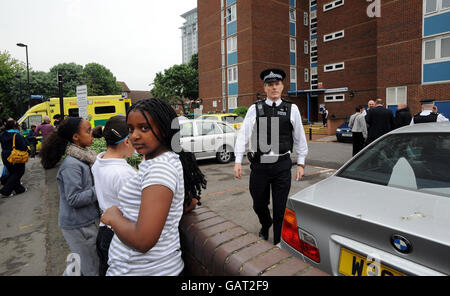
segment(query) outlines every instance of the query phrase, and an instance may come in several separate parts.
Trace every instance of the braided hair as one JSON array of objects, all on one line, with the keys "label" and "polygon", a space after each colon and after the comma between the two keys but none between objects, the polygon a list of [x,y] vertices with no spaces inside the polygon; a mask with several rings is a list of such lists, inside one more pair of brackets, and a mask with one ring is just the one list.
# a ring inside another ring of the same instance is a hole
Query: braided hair
[{"label": "braided hair", "polygon": [[[184,202],[186,206],[189,206],[193,198],[200,200],[201,188],[205,189],[207,182],[204,175],[199,168],[194,153],[183,151],[180,145],[180,129],[177,114],[169,104],[163,100],[158,98],[139,100],[136,104],[132,105],[127,114],[127,119],[130,112],[140,112],[144,117],[151,131],[156,138],[165,148],[178,154],[183,168],[184,185],[185,193],[185,198]],[[157,135],[150,122],[145,112],[147,112],[153,120],[157,126],[160,136]]]}]

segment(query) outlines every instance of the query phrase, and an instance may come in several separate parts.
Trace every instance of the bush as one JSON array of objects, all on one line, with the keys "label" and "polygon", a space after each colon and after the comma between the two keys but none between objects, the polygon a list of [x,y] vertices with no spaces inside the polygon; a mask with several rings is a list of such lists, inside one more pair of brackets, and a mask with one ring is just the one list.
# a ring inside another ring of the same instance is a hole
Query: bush
[{"label": "bush", "polygon": [[[89,148],[89,149],[94,151],[98,154],[102,152],[106,151],[107,147],[106,146],[106,142],[104,138],[98,138],[100,139],[95,138],[93,143]],[[126,158],[127,163],[133,167],[137,169],[139,165],[142,160],[142,157],[138,154],[136,153],[130,157]]]},{"label": "bush", "polygon": [[244,118],[245,118],[246,114],[248,110],[248,107],[242,106],[240,107],[239,107],[233,110],[233,113],[237,114],[239,117]]}]

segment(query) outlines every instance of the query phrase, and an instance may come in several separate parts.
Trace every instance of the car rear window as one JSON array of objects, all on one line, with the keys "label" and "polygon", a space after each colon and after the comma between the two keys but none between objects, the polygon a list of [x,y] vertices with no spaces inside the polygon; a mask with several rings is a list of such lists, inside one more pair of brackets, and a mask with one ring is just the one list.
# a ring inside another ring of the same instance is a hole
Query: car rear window
[{"label": "car rear window", "polygon": [[340,171],[336,176],[347,178],[388,186],[396,187],[442,195],[450,197],[450,133],[410,133],[408,134],[394,134],[387,137],[366,150],[353,160]]},{"label": "car rear window", "polygon": [[235,123],[239,123],[243,122],[243,119],[241,117],[237,116],[224,116],[223,118],[222,116],[222,121],[224,121],[231,124]]}]

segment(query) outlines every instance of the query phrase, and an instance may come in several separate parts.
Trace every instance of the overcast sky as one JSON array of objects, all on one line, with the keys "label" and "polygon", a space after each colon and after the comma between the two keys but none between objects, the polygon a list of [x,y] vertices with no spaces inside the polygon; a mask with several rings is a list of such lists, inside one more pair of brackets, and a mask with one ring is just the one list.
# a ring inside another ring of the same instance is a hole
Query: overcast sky
[{"label": "overcast sky", "polygon": [[172,0],[168,1],[142,0],[0,0],[0,52],[8,51],[12,57],[24,62],[26,61],[25,48],[17,47],[17,43],[28,44],[29,61],[30,67],[35,70],[48,72],[50,68],[57,64],[74,62],[83,66],[91,62],[100,63],[112,71],[118,81],[125,81],[131,90],[149,90],[156,73],[182,62],[182,45],[180,28],[185,20],[180,15],[196,7],[198,0]]}]

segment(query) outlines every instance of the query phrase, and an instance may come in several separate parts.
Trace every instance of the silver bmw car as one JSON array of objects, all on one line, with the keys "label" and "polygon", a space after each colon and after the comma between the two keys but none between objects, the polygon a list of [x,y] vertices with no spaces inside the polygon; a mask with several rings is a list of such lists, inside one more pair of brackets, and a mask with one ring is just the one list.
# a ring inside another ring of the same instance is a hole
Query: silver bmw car
[{"label": "silver bmw car", "polygon": [[282,231],[281,248],[301,258],[306,262],[332,275],[359,276],[375,275],[386,276],[425,275],[450,275],[450,122],[420,124],[400,128],[385,135],[364,149],[350,160],[332,176],[295,194],[288,199]]}]

